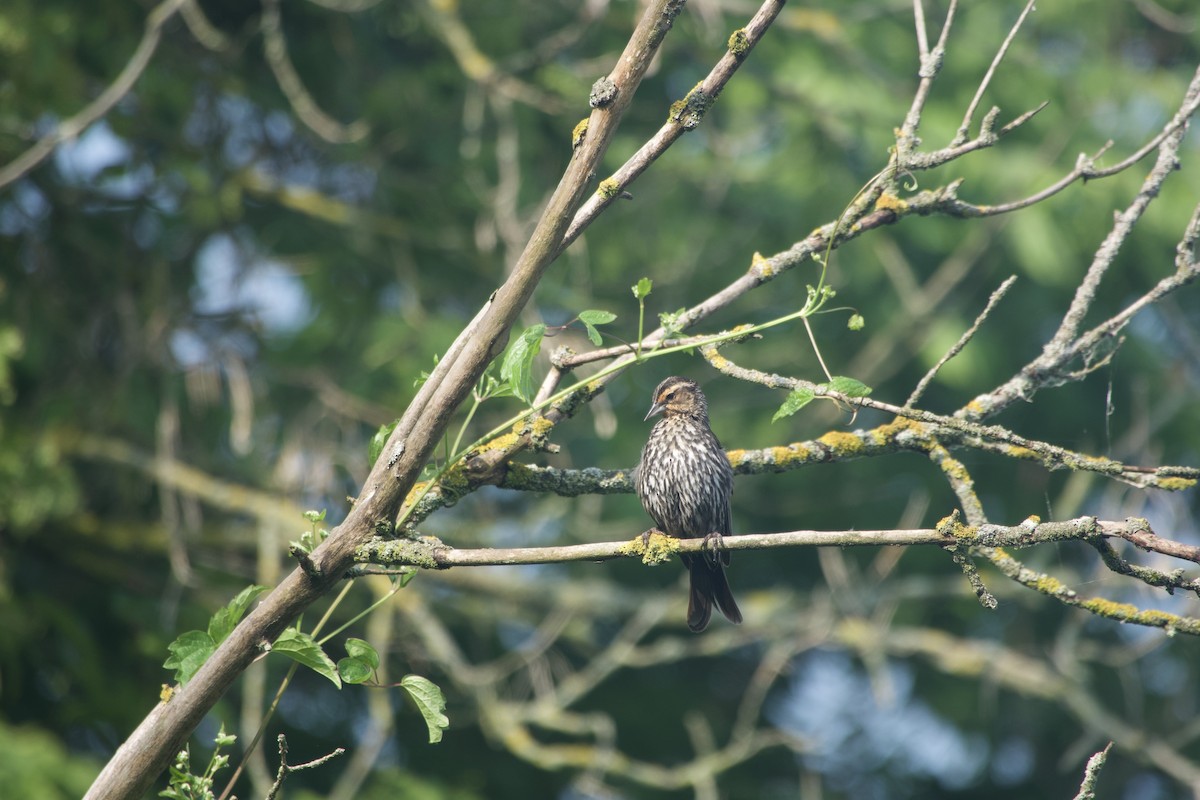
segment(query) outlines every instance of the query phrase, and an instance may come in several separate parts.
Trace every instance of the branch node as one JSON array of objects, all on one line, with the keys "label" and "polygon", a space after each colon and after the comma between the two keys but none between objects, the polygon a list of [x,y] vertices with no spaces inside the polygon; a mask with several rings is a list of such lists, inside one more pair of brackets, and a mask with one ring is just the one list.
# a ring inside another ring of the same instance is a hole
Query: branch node
[{"label": "branch node", "polygon": [[319,581],[323,578],[323,573],[320,567],[314,562],[309,553],[302,548],[296,545],[289,546],[289,554],[296,559],[300,567],[311,579]]}]

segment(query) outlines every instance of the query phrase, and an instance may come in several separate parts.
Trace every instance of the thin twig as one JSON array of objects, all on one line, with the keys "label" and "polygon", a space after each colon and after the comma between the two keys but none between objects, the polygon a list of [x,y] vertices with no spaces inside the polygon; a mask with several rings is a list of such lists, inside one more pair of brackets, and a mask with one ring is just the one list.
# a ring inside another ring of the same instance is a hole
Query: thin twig
[{"label": "thin twig", "polygon": [[[607,180],[612,181],[613,190],[603,195],[598,193],[589,198],[577,212],[561,242],[559,252],[566,249],[590,224],[609,205],[676,141],[691,128],[673,119],[669,119],[654,135]],[[727,51],[712,68],[709,73],[688,95],[704,97],[704,109],[713,103],[753,48],[757,44],[783,8],[784,0],[766,0],[742,31],[745,35],[738,53]]]},{"label": "thin twig", "polygon": [[928,36],[926,22],[922,0],[914,0],[914,17],[919,56],[923,59],[928,55],[929,51]]},{"label": "thin twig", "polygon": [[989,85],[994,74],[1014,40],[1017,33],[1028,15],[1034,9],[1034,0],[1029,0],[1009,32],[995,56],[966,111],[961,125],[951,143],[955,145],[966,140],[971,122],[984,93]]},{"label": "thin twig", "polygon": [[905,403],[905,407],[913,407],[924,393],[929,384],[944,365],[961,351],[975,334],[995,306],[1004,296],[1015,282],[1018,276],[1012,275],[1001,284],[991,295],[984,309],[977,317],[974,323],[933,367],[923,377]]},{"label": "thin twig", "polygon": [[1104,765],[1113,745],[1111,740],[1104,748],[1090,757],[1085,768],[1085,773],[1078,793],[1073,800],[1095,800],[1095,790],[1100,771]]},{"label": "thin twig", "polygon": [[330,143],[339,144],[354,143],[366,137],[370,131],[369,125],[361,120],[348,124],[344,124],[327,115],[319,106],[308,91],[291,61],[287,51],[287,44],[282,29],[279,0],[262,0],[261,30],[264,43],[264,54],[280,88],[300,120],[313,132]]},{"label": "thin twig", "polygon": [[286,777],[294,772],[318,767],[345,753],[345,749],[340,747],[325,755],[316,759],[302,764],[294,765],[287,764],[288,748],[285,735],[280,733],[277,740],[280,761],[275,781],[266,795],[266,800],[274,800],[277,796]]},{"label": "thin twig", "polygon": [[47,158],[58,145],[76,137],[94,122],[109,112],[132,88],[149,64],[160,42],[163,27],[181,8],[188,0],[165,0],[147,15],[145,32],[134,53],[114,81],[93,101],[75,115],[63,121],[43,136],[32,146],[0,170],[0,189],[20,178]]}]

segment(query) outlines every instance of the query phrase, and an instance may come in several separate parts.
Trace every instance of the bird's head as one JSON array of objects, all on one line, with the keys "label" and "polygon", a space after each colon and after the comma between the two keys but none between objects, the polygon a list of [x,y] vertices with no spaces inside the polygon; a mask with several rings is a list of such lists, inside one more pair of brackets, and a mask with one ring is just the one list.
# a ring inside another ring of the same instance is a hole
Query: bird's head
[{"label": "bird's head", "polygon": [[663,380],[653,392],[651,408],[644,419],[648,420],[661,412],[666,417],[683,415],[707,419],[707,404],[704,394],[695,382],[678,376],[672,376]]}]

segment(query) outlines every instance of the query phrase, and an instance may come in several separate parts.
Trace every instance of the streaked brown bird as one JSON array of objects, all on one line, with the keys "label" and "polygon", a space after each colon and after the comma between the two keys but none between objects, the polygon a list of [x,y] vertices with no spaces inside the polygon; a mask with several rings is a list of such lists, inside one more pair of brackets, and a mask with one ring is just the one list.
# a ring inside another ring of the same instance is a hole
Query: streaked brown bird
[{"label": "streaked brown bird", "polygon": [[714,603],[728,620],[738,624],[743,620],[729,586],[723,567],[729,563],[729,553],[720,548],[722,535],[731,533],[730,500],[733,482],[732,469],[718,440],[709,426],[706,398],[696,382],[680,377],[668,377],[655,390],[646,420],[661,413],[663,418],[654,425],[642,453],[635,477],[635,488],[643,506],[661,532],[677,538],[706,538],[712,550],[703,554],[680,554],[690,573],[690,592],[687,622],[691,631],[700,632],[707,628]]}]

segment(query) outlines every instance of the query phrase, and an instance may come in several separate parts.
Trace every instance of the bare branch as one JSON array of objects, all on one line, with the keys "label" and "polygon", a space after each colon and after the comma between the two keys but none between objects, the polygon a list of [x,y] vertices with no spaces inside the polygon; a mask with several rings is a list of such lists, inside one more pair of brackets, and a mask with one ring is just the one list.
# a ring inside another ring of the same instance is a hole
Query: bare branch
[{"label": "bare branch", "polygon": [[[1039,522],[1032,518],[1017,526],[985,525],[967,528],[949,524],[931,529],[826,531],[805,530],[773,533],[727,535],[722,538],[723,548],[732,551],[808,546],[825,547],[947,545],[965,544],[982,547],[1026,548],[1046,543],[1112,537],[1127,539],[1141,535],[1165,543],[1149,530],[1145,520],[1101,521],[1090,516],[1059,522]],[[391,567],[402,566],[442,569],[455,567],[563,563],[586,561],[601,561],[622,558],[638,558],[647,563],[658,563],[677,553],[704,553],[705,539],[676,539],[654,532],[647,546],[640,535],[629,541],[541,547],[460,549],[447,545],[433,537],[397,539],[373,539],[355,552],[355,561]]]},{"label": "bare branch", "polygon": [[991,312],[994,307],[1004,296],[1016,281],[1016,276],[1014,275],[1006,279],[991,295],[984,309],[977,317],[974,323],[933,367],[923,377],[905,403],[905,407],[912,407],[923,395],[929,384],[944,365],[961,351],[975,334]]},{"label": "bare branch", "polygon": [[1113,745],[1111,740],[1104,748],[1090,757],[1087,763],[1084,775],[1079,791],[1073,800],[1095,800],[1095,790],[1100,771],[1104,765]]},{"label": "bare branch", "polygon": [[305,87],[288,55],[286,40],[282,30],[280,11],[280,0],[262,0],[263,11],[261,25],[266,59],[279,85],[299,119],[321,138],[332,143],[343,144],[360,141],[369,134],[369,126],[361,120],[345,125],[327,115],[319,106]]},{"label": "bare branch", "polygon": [[26,151],[0,170],[0,188],[20,178],[47,158],[59,144],[74,138],[110,110],[129,92],[145,70],[159,45],[163,27],[189,0],[164,0],[147,15],[145,32],[134,53],[115,80],[93,101],[75,115],[61,122]]},{"label": "bare branch", "polygon": [[970,125],[980,101],[1000,63],[1003,59],[1015,38],[1018,31],[1028,15],[1034,8],[1034,0],[1029,0],[1013,25],[994,58],[969,105],[962,122],[950,145],[955,145],[966,141]]},{"label": "bare branch", "polygon": [[[680,103],[690,103],[696,106],[687,120],[675,119],[676,113],[627,161],[608,180],[612,182],[610,191],[593,195],[577,212],[561,243],[561,249],[566,249],[594,220],[607,207],[683,134],[697,126],[703,114],[719,96],[728,82],[783,8],[784,0],[765,0],[750,22],[731,37],[731,48],[718,61],[709,73]],[[734,37],[738,37],[736,46],[732,45]]]}]

